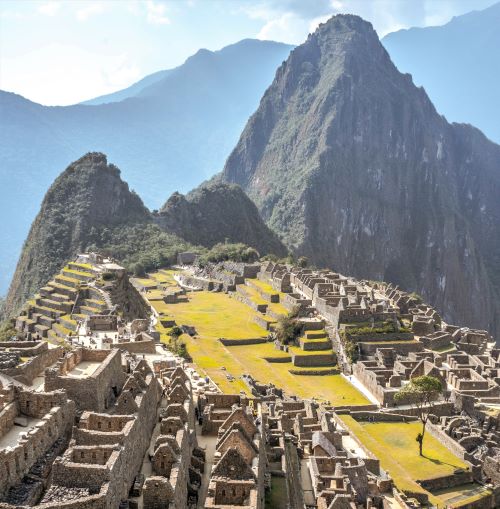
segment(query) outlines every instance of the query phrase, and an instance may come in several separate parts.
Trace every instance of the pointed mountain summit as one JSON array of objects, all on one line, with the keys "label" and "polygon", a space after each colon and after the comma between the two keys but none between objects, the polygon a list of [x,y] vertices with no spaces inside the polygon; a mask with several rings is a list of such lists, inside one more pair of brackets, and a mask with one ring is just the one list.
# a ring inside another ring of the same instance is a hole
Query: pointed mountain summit
[{"label": "pointed mountain summit", "polygon": [[468,125],[447,123],[437,112],[423,89],[415,87],[409,74],[400,74],[369,23],[353,15],[337,15],[321,26],[303,44],[292,51],[261,100],[260,106],[248,122],[220,177],[223,181],[240,184],[257,205],[268,225],[280,234],[289,246],[319,266],[329,266],[360,278],[383,279],[420,293],[441,311],[448,320],[490,330],[499,335],[498,319],[500,280],[500,147],[491,142],[478,130]]},{"label": "pointed mountain summit", "polygon": [[46,193],[39,212],[32,225],[28,236],[24,244],[8,294],[6,304],[7,314],[19,307],[27,296],[31,295],[48,281],[62,266],[69,259],[77,253],[85,250],[89,245],[101,243],[105,231],[128,224],[140,224],[150,222],[150,214],[138,196],[129,190],[128,185],[120,179],[120,171],[116,166],[107,163],[106,155],[99,153],[89,153],[70,165],[54,182]]}]

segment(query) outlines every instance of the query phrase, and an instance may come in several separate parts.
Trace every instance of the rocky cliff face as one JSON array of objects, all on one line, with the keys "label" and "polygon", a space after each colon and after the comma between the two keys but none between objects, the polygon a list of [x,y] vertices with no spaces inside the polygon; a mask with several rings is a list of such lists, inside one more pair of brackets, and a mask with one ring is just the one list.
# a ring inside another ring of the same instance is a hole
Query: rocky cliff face
[{"label": "rocky cliff face", "polygon": [[119,168],[107,163],[106,155],[99,153],[89,153],[70,165],[54,182],[46,194],[39,212],[32,225],[28,236],[24,244],[7,297],[5,310],[7,314],[18,308],[28,296],[32,294],[63,266],[66,261],[77,253],[83,251],[90,245],[100,245],[104,239],[106,231],[127,224],[138,224],[150,222],[150,214],[136,194],[130,191],[127,184],[121,180]]},{"label": "rocky cliff face", "polygon": [[491,142],[478,130],[468,125],[449,124],[436,111],[423,89],[415,87],[410,76],[398,72],[370,24],[355,16],[334,16],[294,51],[281,67],[226,163],[221,179],[241,185],[255,202],[266,221],[297,253],[307,255],[317,266],[329,266],[353,276],[387,280],[420,293],[453,322],[489,329],[500,337],[498,314],[500,306],[500,147]]},{"label": "rocky cliff face", "polygon": [[233,242],[242,242],[255,248],[262,254],[273,253],[280,256],[286,256],[286,249],[279,239],[266,225],[260,216],[256,206],[248,197],[238,185],[219,183],[210,183],[202,186],[186,196],[176,193],[171,196],[156,216],[157,223],[165,230],[174,233],[188,242],[208,247],[220,242],[224,242],[228,239]]}]

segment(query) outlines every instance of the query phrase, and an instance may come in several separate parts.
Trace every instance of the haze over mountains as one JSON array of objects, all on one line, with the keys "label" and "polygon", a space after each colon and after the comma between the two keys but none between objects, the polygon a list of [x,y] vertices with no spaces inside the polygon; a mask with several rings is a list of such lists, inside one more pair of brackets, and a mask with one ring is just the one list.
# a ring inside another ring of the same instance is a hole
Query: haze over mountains
[{"label": "haze over mountains", "polygon": [[[138,191],[150,208],[158,208],[174,190],[186,192],[221,169],[249,116],[255,109],[262,94],[273,78],[276,68],[288,56],[291,46],[267,41],[244,40],[215,52],[201,50],[176,69],[155,74],[122,92],[90,101],[96,105],[77,105],[65,107],[45,107],[11,93],[0,92],[0,156],[2,200],[0,200],[1,233],[5,248],[0,254],[0,295],[6,291],[23,241],[36,214],[43,195],[62,168],[88,151],[104,151],[124,172],[124,176],[134,190]],[[99,103],[110,100],[120,100],[107,104]]]},{"label": "haze over mountains", "polygon": [[398,71],[369,23],[356,16],[346,15],[333,17],[293,51],[277,72],[276,78],[247,124],[220,177],[223,181],[240,184],[257,205],[264,219],[297,254],[306,255],[317,266],[328,266],[360,278],[383,280],[399,284],[408,291],[416,291],[438,308],[448,320],[500,333],[498,319],[500,308],[500,149],[473,126],[448,123],[436,110],[423,89],[415,87],[410,76]]},{"label": "haze over mountains", "polygon": [[416,84],[425,87],[426,91],[440,113],[445,115],[448,121],[466,122],[478,127],[493,141],[500,144],[500,124],[498,117],[500,110],[500,2],[482,11],[475,11],[454,18],[448,23],[442,26],[406,29],[389,34],[381,40],[401,72],[410,72]]}]

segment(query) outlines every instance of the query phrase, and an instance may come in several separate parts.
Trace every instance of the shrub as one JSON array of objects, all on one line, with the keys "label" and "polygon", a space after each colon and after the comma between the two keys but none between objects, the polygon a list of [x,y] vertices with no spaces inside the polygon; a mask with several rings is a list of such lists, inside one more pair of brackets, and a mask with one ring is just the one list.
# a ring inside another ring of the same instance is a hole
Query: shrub
[{"label": "shrub", "polygon": [[249,263],[253,263],[259,259],[259,253],[253,248],[241,243],[218,243],[212,247],[209,251],[201,255],[198,260],[198,264],[203,267],[210,263],[217,263],[225,261],[231,261]]},{"label": "shrub", "polygon": [[302,327],[298,321],[297,318],[298,311],[295,315],[294,310],[287,315],[280,316],[277,322],[276,331],[276,336],[278,340],[281,344],[286,345],[296,343],[298,338],[302,332]]}]

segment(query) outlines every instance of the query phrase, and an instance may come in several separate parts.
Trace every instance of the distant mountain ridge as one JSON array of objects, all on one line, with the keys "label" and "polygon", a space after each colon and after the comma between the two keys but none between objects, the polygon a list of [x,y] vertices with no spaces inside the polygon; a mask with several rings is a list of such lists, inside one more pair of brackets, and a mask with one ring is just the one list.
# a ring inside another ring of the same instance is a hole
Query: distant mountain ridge
[{"label": "distant mountain ridge", "polygon": [[[88,151],[103,151],[124,170],[124,176],[134,190],[140,193],[149,207],[158,208],[173,191],[187,192],[221,168],[249,116],[255,109],[262,94],[273,78],[276,69],[287,56],[292,46],[268,41],[245,40],[218,51],[200,50],[179,67],[145,79],[124,91],[114,94],[113,100],[126,96],[122,101],[93,105],[82,104],[64,107],[44,107],[13,93],[0,92],[0,167],[4,170],[0,176],[0,186],[2,190],[0,235],[7,248],[0,253],[0,295],[6,290],[23,240],[36,213],[45,191],[61,169]],[[111,100],[105,97],[93,99],[97,102]]]},{"label": "distant mountain ridge", "polygon": [[500,143],[500,123],[498,119],[500,112],[500,28],[500,2],[483,10],[471,12],[454,18],[443,26],[404,29],[387,35],[381,40],[399,71],[411,73],[416,84],[424,86],[431,99],[439,112],[445,115],[449,121],[464,122],[469,123],[481,129],[491,140]]},{"label": "distant mountain ridge", "polygon": [[82,105],[95,105],[106,104],[114,102],[118,102],[137,95],[143,90],[149,86],[167,77],[172,72],[176,69],[169,69],[156,72],[145,77],[135,83],[124,89],[81,102]]},{"label": "distant mountain ridge", "polygon": [[257,110],[249,120],[219,179],[241,185],[256,204],[267,223],[296,254],[305,255],[317,266],[327,266],[356,277],[390,281],[424,296],[451,322],[487,329],[500,337],[500,146],[491,142],[478,130],[468,125],[449,124],[437,112],[423,89],[415,87],[410,76],[398,71],[369,23],[356,16],[339,14],[323,24],[304,43],[293,50],[264,95]]}]

